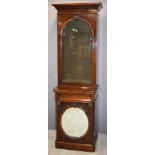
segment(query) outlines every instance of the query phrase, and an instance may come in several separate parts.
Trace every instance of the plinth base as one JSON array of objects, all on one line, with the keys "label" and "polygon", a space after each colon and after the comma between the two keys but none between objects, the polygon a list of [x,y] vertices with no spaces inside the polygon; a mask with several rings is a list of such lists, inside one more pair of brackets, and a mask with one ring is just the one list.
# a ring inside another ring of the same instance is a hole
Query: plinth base
[{"label": "plinth base", "polygon": [[89,152],[95,152],[95,145],[85,144],[71,143],[59,141],[56,141],[55,144],[56,148],[58,148],[72,150],[84,151]]}]

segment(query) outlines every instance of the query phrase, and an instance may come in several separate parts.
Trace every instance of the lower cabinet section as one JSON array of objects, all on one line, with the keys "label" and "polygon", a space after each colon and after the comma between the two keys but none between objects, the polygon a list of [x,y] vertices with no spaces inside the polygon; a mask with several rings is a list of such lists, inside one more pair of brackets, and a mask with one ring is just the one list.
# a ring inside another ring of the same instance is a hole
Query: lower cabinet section
[{"label": "lower cabinet section", "polygon": [[95,118],[96,94],[96,88],[94,87],[89,88],[89,87],[84,89],[82,88],[77,88],[75,89],[71,88],[67,89],[63,88],[56,88],[54,89],[55,93],[56,105],[56,140],[55,144],[56,148],[58,148],[76,150],[92,152],[96,151],[95,150],[95,145],[97,137],[96,131],[95,128]]},{"label": "lower cabinet section", "polygon": [[95,151],[95,140],[96,138],[94,136],[94,104],[93,102],[91,107],[88,105],[91,103],[70,103],[72,102],[66,103],[67,102],[62,102],[56,107],[57,115],[57,134],[56,147],[59,148],[71,149],[84,151],[88,151],[92,152]]}]

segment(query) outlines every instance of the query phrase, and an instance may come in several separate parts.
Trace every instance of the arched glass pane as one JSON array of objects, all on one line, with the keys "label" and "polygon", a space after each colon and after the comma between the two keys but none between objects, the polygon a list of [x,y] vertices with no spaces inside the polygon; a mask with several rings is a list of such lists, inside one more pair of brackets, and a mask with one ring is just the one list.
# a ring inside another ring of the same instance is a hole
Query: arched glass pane
[{"label": "arched glass pane", "polygon": [[83,20],[79,19],[75,19],[66,24],[63,28],[62,35],[62,82],[71,83],[84,83],[88,84],[91,83],[91,64],[92,58],[91,54],[92,46],[92,33],[90,28],[88,24]]}]

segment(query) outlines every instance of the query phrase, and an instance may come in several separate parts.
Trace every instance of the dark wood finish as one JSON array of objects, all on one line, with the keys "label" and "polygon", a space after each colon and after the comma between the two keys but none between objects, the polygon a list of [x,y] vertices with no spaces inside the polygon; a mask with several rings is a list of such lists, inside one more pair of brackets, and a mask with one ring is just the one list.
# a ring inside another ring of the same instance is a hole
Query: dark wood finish
[{"label": "dark wood finish", "polygon": [[[54,90],[55,94],[56,108],[56,140],[55,144],[57,148],[71,149],[91,152],[95,152],[95,145],[97,137],[97,133],[95,129],[95,111],[97,94],[96,75],[96,64],[97,34],[97,20],[98,12],[102,7],[102,3],[73,3],[69,4],[52,4],[58,11],[58,24],[57,28],[58,42],[58,86]],[[92,67],[91,84],[74,83],[70,83],[62,82],[62,40],[61,36],[62,30],[64,25],[70,21],[76,18],[77,17],[87,22],[91,29],[93,38],[92,43],[92,62],[91,69]],[[89,124],[89,127],[85,135],[79,138],[72,138],[66,135],[65,134],[61,126],[61,119],[62,115],[66,109],[71,107],[76,107],[80,108],[84,111],[87,116]]]}]

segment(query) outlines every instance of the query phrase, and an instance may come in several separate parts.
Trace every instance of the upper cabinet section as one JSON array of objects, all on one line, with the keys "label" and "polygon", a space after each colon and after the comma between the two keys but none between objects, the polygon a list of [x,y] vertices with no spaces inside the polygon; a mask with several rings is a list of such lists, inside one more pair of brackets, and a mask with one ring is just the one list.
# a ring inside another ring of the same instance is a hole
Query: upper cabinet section
[{"label": "upper cabinet section", "polygon": [[101,3],[70,3],[68,4],[53,4],[53,6],[57,9],[58,13],[57,24],[58,52],[58,85],[76,85],[80,86],[87,85],[96,85],[96,60],[97,38],[97,25],[98,11],[101,9],[102,5]]}]

